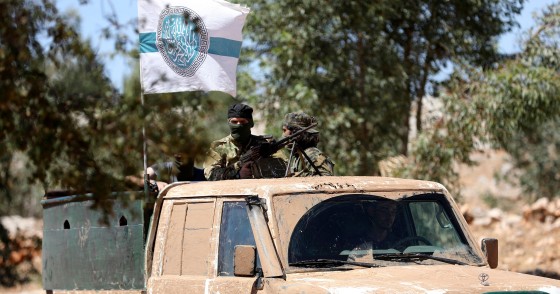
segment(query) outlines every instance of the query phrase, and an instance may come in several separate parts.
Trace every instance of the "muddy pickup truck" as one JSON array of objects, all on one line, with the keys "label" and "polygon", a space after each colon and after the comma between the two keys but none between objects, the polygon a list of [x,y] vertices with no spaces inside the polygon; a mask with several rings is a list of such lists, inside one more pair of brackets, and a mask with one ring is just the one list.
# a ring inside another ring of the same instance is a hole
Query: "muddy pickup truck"
[{"label": "muddy pickup truck", "polygon": [[496,293],[503,291],[521,291],[535,293],[560,293],[560,281],[495,269],[498,261],[497,239],[483,239],[479,248],[453,199],[442,185],[434,182],[374,177],[316,177],[283,179],[235,180],[215,182],[175,183],[165,187],[153,201],[146,201],[140,194],[115,194],[113,213],[107,216],[89,208],[94,201],[87,195],[77,196],[47,195],[44,200],[43,285],[47,293],[65,292],[140,293]]}]

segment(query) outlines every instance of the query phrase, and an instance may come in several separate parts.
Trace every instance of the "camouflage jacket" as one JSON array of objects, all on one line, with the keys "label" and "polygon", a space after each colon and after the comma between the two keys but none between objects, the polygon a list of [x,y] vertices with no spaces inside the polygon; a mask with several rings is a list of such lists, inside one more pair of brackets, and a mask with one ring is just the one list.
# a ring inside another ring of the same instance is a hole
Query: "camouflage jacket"
[{"label": "camouflage jacket", "polygon": [[[334,175],[334,163],[321,151],[315,147],[311,147],[304,150],[305,154],[310,158],[313,163],[318,169],[323,176],[330,176]],[[304,156],[300,152],[296,152],[290,160],[290,175],[294,177],[299,177],[316,176],[318,175],[314,168],[311,166]]]},{"label": "camouflage jacket", "polygon": [[[242,154],[253,147],[268,141],[266,137],[251,135],[250,141],[246,146],[242,146],[230,135],[222,139],[213,142],[207,156],[204,166],[204,174],[207,180],[215,180],[238,179],[241,166],[239,162],[239,159]],[[285,156],[278,152],[271,157],[282,158],[286,161]]]}]

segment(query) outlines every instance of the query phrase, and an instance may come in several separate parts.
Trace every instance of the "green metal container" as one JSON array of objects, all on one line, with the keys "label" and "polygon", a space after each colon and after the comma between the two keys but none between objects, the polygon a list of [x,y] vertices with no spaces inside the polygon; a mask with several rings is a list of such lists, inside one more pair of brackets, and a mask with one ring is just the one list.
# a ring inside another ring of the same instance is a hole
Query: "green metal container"
[{"label": "green metal container", "polygon": [[146,235],[151,215],[151,206],[144,201],[142,193],[133,192],[129,193],[116,193],[108,200],[112,206],[112,213],[107,214],[100,210],[91,208],[95,201],[92,194],[68,196],[51,195],[47,194],[42,202],[44,223],[43,236],[43,288],[47,290],[106,290],[115,289],[128,290],[145,289],[144,268],[145,263],[144,252]]}]

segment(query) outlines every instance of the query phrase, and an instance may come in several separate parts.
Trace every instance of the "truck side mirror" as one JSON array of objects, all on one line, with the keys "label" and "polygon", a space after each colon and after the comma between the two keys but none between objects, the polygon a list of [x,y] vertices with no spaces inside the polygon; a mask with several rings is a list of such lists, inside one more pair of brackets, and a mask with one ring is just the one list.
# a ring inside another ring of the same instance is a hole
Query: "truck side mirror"
[{"label": "truck side mirror", "polygon": [[482,239],[481,244],[482,249],[486,256],[489,266],[493,269],[497,267],[498,263],[498,240],[494,238],[486,238]]},{"label": "truck side mirror", "polygon": [[234,253],[234,276],[248,276],[250,277],[255,275],[256,263],[256,247],[249,245],[236,245]]}]

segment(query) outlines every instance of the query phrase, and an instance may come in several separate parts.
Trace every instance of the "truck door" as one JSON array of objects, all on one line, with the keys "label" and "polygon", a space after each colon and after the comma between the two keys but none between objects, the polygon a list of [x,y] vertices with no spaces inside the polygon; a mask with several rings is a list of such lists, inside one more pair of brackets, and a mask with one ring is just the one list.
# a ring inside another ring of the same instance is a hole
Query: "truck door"
[{"label": "truck door", "polygon": [[[240,277],[234,275],[234,256],[235,246],[240,245],[244,245],[255,246],[255,241],[247,213],[246,208],[247,204],[245,200],[239,199],[232,201],[223,201],[219,230],[217,263],[216,270],[216,276],[210,283],[209,293],[251,293],[256,277]],[[257,268],[260,268],[260,262],[257,258]]]},{"label": "truck door", "polygon": [[164,200],[155,242],[152,269],[152,274],[148,281],[148,293],[204,293],[207,285],[206,283],[209,276],[213,275],[213,250],[215,246],[212,241],[213,237],[213,227],[215,216],[215,210],[216,202],[214,197],[205,199],[191,199],[187,200],[177,199]]}]

